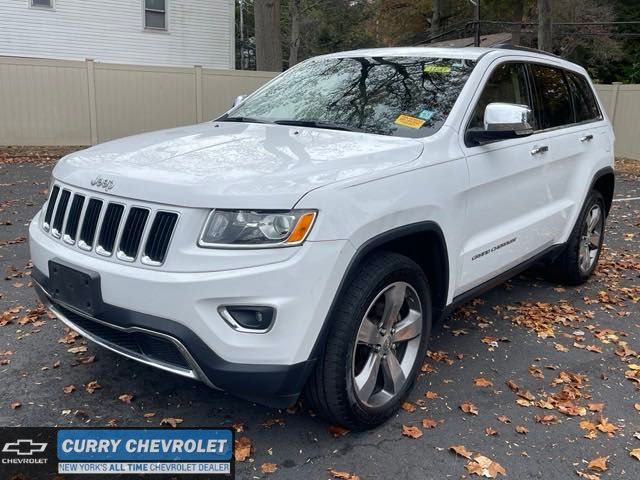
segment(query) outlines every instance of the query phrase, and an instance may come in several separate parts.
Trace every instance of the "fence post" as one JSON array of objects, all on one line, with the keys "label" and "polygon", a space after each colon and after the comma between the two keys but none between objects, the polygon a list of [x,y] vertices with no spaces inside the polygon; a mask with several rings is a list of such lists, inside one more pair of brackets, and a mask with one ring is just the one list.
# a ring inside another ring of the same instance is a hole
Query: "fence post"
[{"label": "fence post", "polygon": [[203,120],[203,108],[202,104],[203,100],[202,68],[201,65],[195,65],[195,69],[196,95],[196,123],[201,123]]},{"label": "fence post", "polygon": [[97,113],[96,100],[95,77],[95,63],[93,59],[86,59],[88,90],[89,111],[90,125],[90,137],[91,145],[96,145],[98,141]]},{"label": "fence post", "polygon": [[615,121],[618,97],[620,86],[623,82],[612,82],[613,90],[611,98],[611,103],[610,107],[611,115],[611,123],[615,128]]}]

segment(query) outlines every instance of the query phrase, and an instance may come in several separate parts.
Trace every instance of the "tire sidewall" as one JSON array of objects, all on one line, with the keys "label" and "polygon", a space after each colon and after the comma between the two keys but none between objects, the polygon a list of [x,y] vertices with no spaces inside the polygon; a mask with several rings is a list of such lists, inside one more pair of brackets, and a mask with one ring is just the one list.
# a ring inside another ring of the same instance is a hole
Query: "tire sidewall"
[{"label": "tire sidewall", "polygon": [[[597,267],[604,243],[604,238],[606,223],[606,212],[604,198],[599,192],[592,190],[587,198],[572,235],[571,243],[572,263],[571,268],[575,270],[574,274],[583,281],[586,281],[593,273]],[[587,272],[583,272],[580,266],[580,252],[582,235],[587,215],[596,203],[600,207],[603,215],[602,223],[600,244],[593,264]]]},{"label": "tire sidewall", "polygon": [[[425,355],[431,330],[432,320],[431,298],[427,279],[418,266],[409,260],[404,264],[383,274],[376,283],[370,287],[353,316],[350,332],[350,339],[347,345],[345,368],[346,394],[353,413],[357,418],[359,423],[368,424],[378,424],[395,413],[413,386],[419,368]],[[357,398],[352,373],[352,366],[354,351],[354,347],[361,322],[368,308],[379,293],[389,285],[399,281],[407,282],[414,288],[418,295],[421,305],[423,316],[423,330],[416,360],[408,376],[408,381],[394,401],[378,408],[365,405]]]}]

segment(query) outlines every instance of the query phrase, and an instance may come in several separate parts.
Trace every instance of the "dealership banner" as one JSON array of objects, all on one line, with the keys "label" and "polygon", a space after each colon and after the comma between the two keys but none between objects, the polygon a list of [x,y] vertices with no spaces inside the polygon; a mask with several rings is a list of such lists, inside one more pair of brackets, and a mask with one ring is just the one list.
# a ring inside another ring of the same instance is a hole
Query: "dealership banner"
[{"label": "dealership banner", "polygon": [[51,480],[105,478],[121,478],[210,479],[234,479],[233,447],[234,443],[234,433],[232,429],[223,428],[219,429],[195,428],[186,429],[94,428],[12,428],[0,428],[0,479],[33,480],[47,479]]}]

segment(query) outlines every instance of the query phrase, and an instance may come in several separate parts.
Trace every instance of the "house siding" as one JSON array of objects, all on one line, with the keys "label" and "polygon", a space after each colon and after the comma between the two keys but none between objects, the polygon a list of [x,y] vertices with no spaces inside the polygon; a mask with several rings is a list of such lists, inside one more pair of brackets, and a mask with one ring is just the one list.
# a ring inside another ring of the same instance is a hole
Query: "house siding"
[{"label": "house siding", "polygon": [[168,31],[144,30],[143,0],[54,0],[54,9],[31,7],[31,0],[0,0],[0,55],[76,60],[93,59],[100,62],[176,66],[200,65],[213,68],[234,69],[234,0],[167,0],[168,16]]}]

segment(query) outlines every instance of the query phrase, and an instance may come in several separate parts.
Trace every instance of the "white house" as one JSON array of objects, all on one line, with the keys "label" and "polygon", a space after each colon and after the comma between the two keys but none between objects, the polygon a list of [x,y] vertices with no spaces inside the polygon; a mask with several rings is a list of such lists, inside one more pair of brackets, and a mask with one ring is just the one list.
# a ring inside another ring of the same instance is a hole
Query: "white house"
[{"label": "white house", "polygon": [[234,0],[0,0],[0,56],[11,56],[82,60],[90,58],[99,62],[177,66],[201,65],[209,68],[231,69],[235,68],[235,15]]}]

